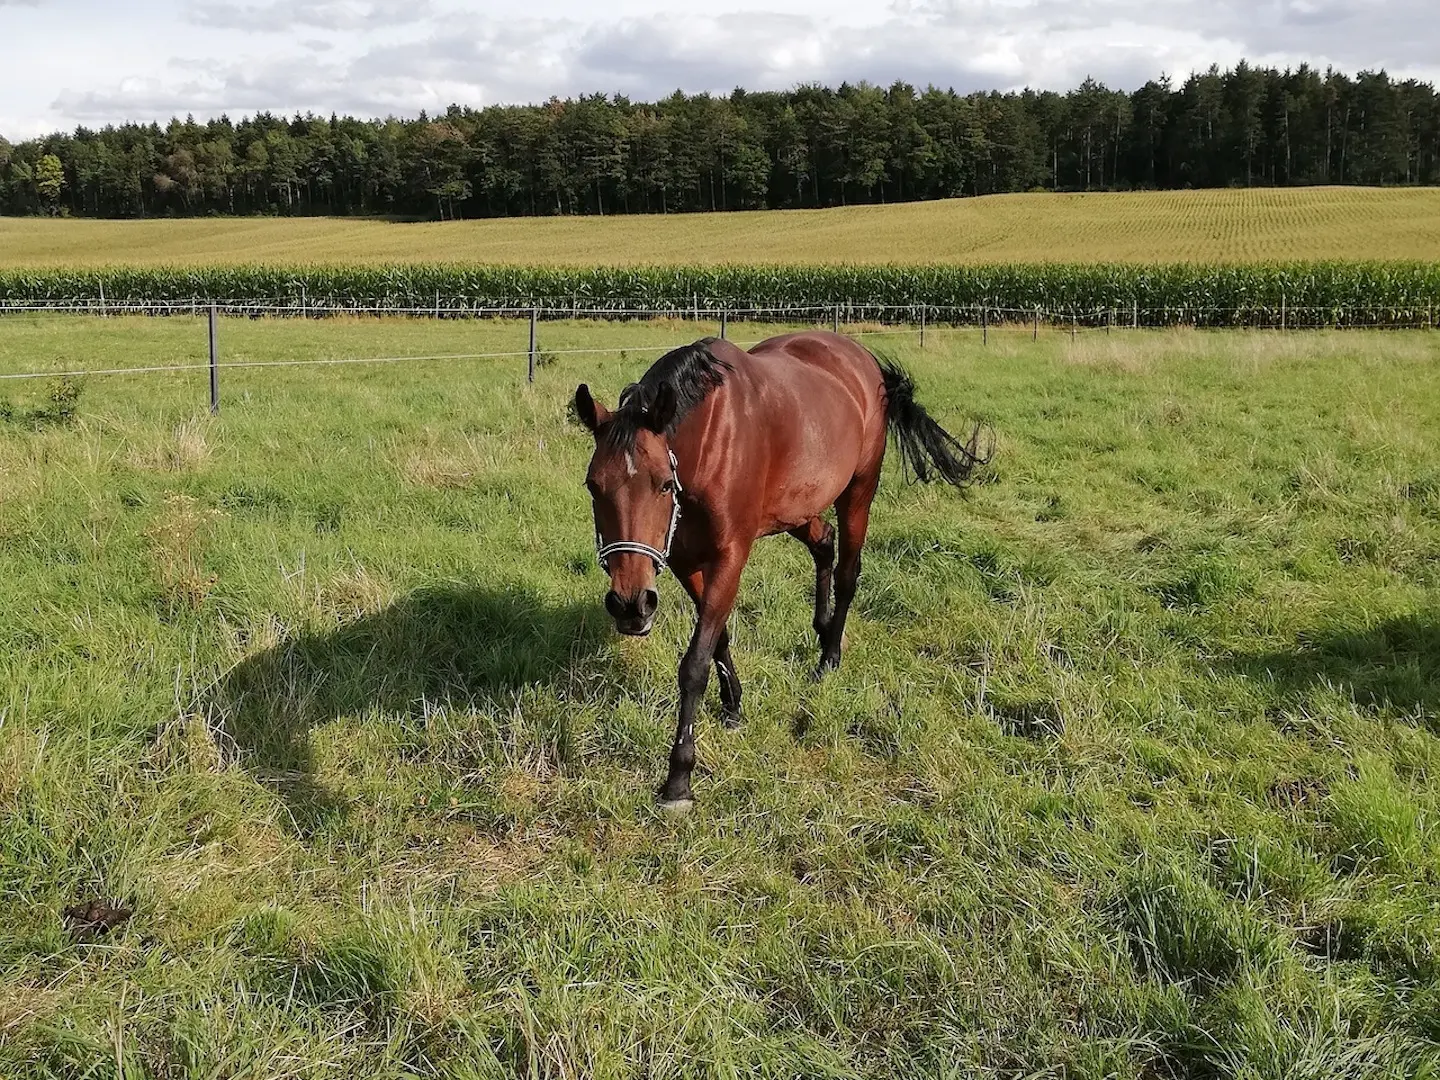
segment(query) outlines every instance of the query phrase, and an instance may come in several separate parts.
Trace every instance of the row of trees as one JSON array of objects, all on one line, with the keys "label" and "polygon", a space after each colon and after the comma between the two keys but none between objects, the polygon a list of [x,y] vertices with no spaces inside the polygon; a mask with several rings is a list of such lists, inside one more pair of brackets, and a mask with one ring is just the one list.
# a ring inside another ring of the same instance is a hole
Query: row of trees
[{"label": "row of trees", "polygon": [[1075,190],[1313,184],[1440,184],[1440,97],[1429,83],[1393,80],[1382,71],[1349,76],[1333,71],[1260,69],[1242,63],[1232,70],[1196,73],[1177,86],[1165,77],[1125,94],[1089,80],[1070,92],[974,93],[896,85],[802,86],[787,92],[675,95],[652,104],[598,94],[533,106],[451,107],[443,116],[377,120],[260,114],[253,117],[85,129],[11,145],[0,137],[0,213],[111,216],[230,214],[386,214],[441,217],[668,212],[904,201],[1033,189]]}]

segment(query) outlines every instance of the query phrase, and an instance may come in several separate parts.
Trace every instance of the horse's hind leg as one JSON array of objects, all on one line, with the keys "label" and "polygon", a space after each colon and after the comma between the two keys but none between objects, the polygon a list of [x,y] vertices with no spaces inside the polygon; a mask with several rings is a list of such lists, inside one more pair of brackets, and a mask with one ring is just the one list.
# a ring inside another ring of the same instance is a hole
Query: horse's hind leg
[{"label": "horse's hind leg", "polygon": [[839,667],[846,620],[855,594],[861,568],[861,553],[867,534],[871,504],[879,482],[878,466],[872,476],[856,476],[836,501],[839,530],[839,552],[835,575],[835,607],[824,642],[817,677]]},{"label": "horse's hind leg", "polygon": [[789,530],[789,534],[803,542],[814,558],[816,575],[813,627],[819,638],[822,651],[825,647],[832,616],[832,584],[835,561],[834,528],[820,517],[816,517],[805,525]]},{"label": "horse's hind leg", "polygon": [[722,724],[728,729],[737,729],[742,721],[742,712],[741,708],[742,688],[730,653],[728,628],[722,632],[716,648],[714,662],[719,681],[719,689],[722,707]]}]

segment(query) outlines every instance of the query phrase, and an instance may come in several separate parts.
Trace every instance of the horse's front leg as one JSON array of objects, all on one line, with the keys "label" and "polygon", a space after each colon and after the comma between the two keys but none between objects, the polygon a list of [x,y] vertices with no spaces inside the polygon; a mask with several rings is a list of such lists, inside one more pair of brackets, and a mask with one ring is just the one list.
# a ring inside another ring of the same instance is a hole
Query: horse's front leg
[{"label": "horse's front leg", "polygon": [[[722,709],[722,723],[727,729],[734,730],[742,724],[742,703],[743,689],[730,650],[728,626],[722,630],[714,651],[714,667],[719,680],[719,690]],[[702,571],[696,570],[688,573],[677,571],[677,577],[694,603],[698,614],[701,609],[705,588],[705,579]]]},{"label": "horse's front leg", "polygon": [[681,661],[678,672],[680,700],[676,733],[669,759],[668,775],[657,796],[661,806],[667,809],[687,809],[693,802],[691,776],[695,761],[694,725],[696,714],[708,683],[709,669],[722,642],[727,642],[726,625],[737,595],[740,576],[748,550],[723,552],[712,563],[698,569],[704,584],[697,596],[697,620],[690,643]]}]

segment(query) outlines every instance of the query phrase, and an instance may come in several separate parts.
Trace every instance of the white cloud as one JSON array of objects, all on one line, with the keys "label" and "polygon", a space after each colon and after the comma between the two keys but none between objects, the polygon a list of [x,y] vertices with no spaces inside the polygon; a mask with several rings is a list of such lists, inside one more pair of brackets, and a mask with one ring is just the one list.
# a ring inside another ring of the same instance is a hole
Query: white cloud
[{"label": "white cloud", "polygon": [[745,0],[611,0],[602,14],[580,0],[530,0],[522,16],[492,0],[263,0],[237,7],[214,0],[140,0],[117,6],[96,0],[0,1],[0,129],[12,138],[71,125],[258,110],[408,114],[457,102],[479,105],[599,91],[650,99],[673,91],[788,88],[800,82],[903,81],[967,89],[1069,88],[1088,75],[1127,90],[1165,71],[1179,78],[1215,63],[1331,64],[1352,71],[1383,66],[1395,74],[1440,81],[1440,23],[1429,0],[919,0],[897,0],[887,9],[857,0],[773,0],[766,11]]},{"label": "white cloud", "polygon": [[272,0],[268,3],[244,5],[226,3],[221,0],[204,0],[191,7],[190,17],[197,25],[247,32],[284,32],[303,27],[336,31],[359,30],[407,25],[426,21],[434,16],[434,7],[426,0]]}]

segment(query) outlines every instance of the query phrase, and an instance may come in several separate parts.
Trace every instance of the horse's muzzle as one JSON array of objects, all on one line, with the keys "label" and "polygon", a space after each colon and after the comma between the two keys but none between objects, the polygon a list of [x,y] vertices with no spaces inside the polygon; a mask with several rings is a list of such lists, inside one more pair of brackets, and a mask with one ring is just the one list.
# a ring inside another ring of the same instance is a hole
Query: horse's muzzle
[{"label": "horse's muzzle", "polygon": [[647,588],[628,599],[623,599],[613,590],[607,593],[605,600],[606,610],[614,620],[618,632],[624,635],[642,637],[648,635],[652,628],[659,601],[658,592],[652,588]]}]

